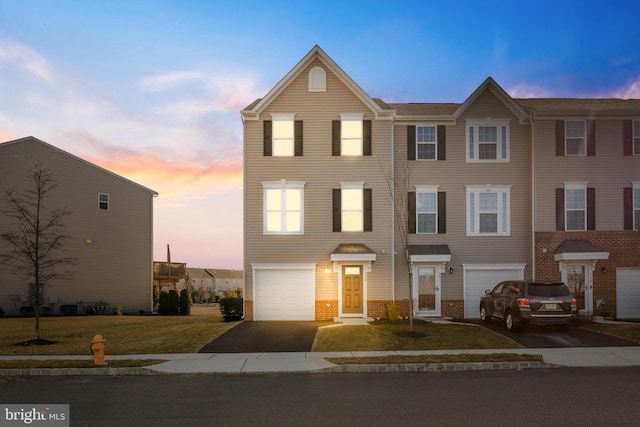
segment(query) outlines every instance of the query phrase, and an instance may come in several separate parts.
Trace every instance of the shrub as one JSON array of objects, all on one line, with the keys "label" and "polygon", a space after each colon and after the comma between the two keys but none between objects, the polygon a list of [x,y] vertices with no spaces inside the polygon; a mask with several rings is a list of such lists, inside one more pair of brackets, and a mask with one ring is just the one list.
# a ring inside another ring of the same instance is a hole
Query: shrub
[{"label": "shrub", "polygon": [[3,317],[5,314],[5,312],[2,308],[1,306],[0,309],[0,317]]},{"label": "shrub", "polygon": [[187,289],[183,289],[180,293],[179,302],[179,314],[185,316],[190,314],[191,300],[190,295],[189,297],[189,292]]},{"label": "shrub", "polygon": [[178,315],[179,311],[180,298],[178,294],[175,290],[171,290],[168,292],[164,292],[164,291],[159,294],[159,298],[158,313],[162,315]]},{"label": "shrub", "polygon": [[62,305],[60,306],[60,310],[61,314],[67,316],[76,315],[78,306],[75,304],[65,304],[67,305]]},{"label": "shrub", "polygon": [[235,297],[229,297],[220,299],[220,310],[221,314],[226,322],[242,320],[243,314],[243,299]]},{"label": "shrub", "polygon": [[389,320],[397,320],[399,317],[399,312],[398,305],[395,303],[389,303],[391,304],[386,304],[385,307],[387,312],[387,316]]}]

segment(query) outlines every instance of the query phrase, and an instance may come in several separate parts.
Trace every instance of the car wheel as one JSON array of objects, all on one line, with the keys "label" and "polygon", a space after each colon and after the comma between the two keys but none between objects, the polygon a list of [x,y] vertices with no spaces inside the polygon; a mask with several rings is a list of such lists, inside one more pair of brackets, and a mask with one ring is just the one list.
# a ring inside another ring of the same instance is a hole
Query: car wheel
[{"label": "car wheel", "polygon": [[513,316],[512,312],[508,311],[507,313],[506,311],[504,318],[506,329],[511,332],[514,332],[518,330],[518,326],[514,316]]},{"label": "car wheel", "polygon": [[566,324],[558,324],[554,325],[555,330],[559,332],[568,332],[570,327],[570,325]]},{"label": "car wheel", "polygon": [[482,305],[480,308],[480,320],[481,318],[482,322],[489,323],[491,322],[491,317],[488,313],[485,305]]}]

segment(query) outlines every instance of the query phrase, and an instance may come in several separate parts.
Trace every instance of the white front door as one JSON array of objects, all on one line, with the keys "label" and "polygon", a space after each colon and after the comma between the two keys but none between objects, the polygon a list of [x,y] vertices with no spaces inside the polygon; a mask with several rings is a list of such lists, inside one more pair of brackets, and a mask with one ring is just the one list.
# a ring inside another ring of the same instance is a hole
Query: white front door
[{"label": "white front door", "polygon": [[413,269],[414,287],[413,285],[414,311],[415,317],[437,316],[441,316],[441,295],[440,291],[441,285],[441,275],[442,269],[434,265],[415,265]]},{"label": "white front door", "polygon": [[593,270],[596,265],[592,262],[572,262],[570,263],[561,264],[562,280],[566,283],[577,302],[579,312],[586,314],[593,314]]}]

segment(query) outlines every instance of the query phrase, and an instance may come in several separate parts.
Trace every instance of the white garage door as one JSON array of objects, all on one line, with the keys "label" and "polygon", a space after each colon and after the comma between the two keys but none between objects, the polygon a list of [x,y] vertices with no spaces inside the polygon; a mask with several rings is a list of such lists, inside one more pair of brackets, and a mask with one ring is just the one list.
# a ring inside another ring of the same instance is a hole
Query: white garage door
[{"label": "white garage door", "polygon": [[617,298],[617,317],[623,319],[640,319],[640,268],[619,268],[617,271],[616,298]]},{"label": "white garage door", "polygon": [[479,305],[481,296],[484,295],[486,289],[491,289],[500,282],[506,280],[520,280],[524,278],[524,267],[515,269],[465,269],[464,283],[465,293],[464,297],[465,301],[465,318],[479,318]]},{"label": "white garage door", "polygon": [[254,320],[315,320],[315,273],[313,269],[256,269],[254,285]]}]

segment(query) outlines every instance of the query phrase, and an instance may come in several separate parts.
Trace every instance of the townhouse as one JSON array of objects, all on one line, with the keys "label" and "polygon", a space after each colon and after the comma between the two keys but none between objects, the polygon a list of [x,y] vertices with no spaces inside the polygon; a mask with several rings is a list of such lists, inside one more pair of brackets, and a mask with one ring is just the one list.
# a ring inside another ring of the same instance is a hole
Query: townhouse
[{"label": "townhouse", "polygon": [[352,317],[370,318],[385,317],[387,305],[395,303],[406,316],[412,300],[414,313],[420,317],[478,318],[478,300],[485,290],[506,279],[564,280],[569,283],[587,314],[606,308],[612,316],[640,314],[640,243],[638,230],[640,203],[640,103],[636,100],[586,100],[514,99],[489,77],[462,103],[389,103],[370,97],[317,45],[271,90],[241,111],[244,128],[244,200],[245,320],[307,320]]}]

